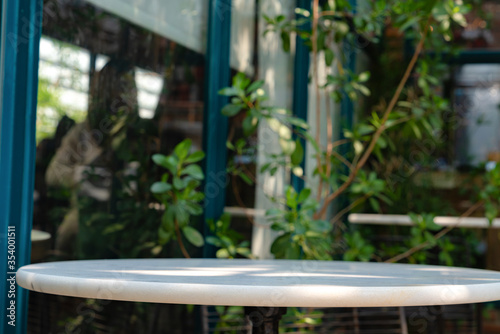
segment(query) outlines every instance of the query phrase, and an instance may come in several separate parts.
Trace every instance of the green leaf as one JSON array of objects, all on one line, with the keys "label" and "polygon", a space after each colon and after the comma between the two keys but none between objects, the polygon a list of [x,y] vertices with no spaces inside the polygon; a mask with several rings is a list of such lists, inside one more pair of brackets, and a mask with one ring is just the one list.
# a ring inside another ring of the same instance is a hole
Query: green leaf
[{"label": "green leaf", "polygon": [[310,12],[308,10],[301,8],[296,8],[295,11],[296,14],[301,15],[305,17],[309,17],[310,16]]},{"label": "green leaf", "polygon": [[360,141],[356,140],[353,144],[355,153],[357,155],[361,154],[364,148],[363,144]]},{"label": "green leaf", "polygon": [[434,231],[438,231],[442,229],[443,227],[435,223],[434,220],[433,216],[429,216],[424,218],[425,226],[428,230]]},{"label": "green leaf", "polygon": [[229,117],[235,116],[236,115],[242,110],[243,106],[238,104],[239,105],[231,104],[227,104],[221,111],[222,115]]},{"label": "green leaf", "polygon": [[196,151],[187,157],[184,162],[187,163],[194,163],[200,161],[205,158],[205,153],[202,151]]},{"label": "green leaf", "polygon": [[208,236],[207,235],[206,240],[207,243],[217,247],[221,247],[221,243],[219,239],[216,237],[212,236]]},{"label": "green leaf", "polygon": [[278,15],[275,19],[277,23],[284,21],[286,17],[283,15]]},{"label": "green leaf", "polygon": [[270,128],[275,132],[279,133],[279,130],[282,125],[282,122],[277,118],[272,117],[267,120],[267,121]]},{"label": "green leaf", "polygon": [[367,72],[361,72],[363,73],[359,74],[359,82],[365,82],[369,80],[370,76],[370,72],[366,71]]},{"label": "green leaf", "polygon": [[375,1],[376,10],[380,12],[384,11],[386,7],[386,5],[387,5],[385,0],[378,0],[380,1]]},{"label": "green leaf", "polygon": [[238,254],[245,257],[249,258],[253,257],[252,256],[251,250],[247,247],[238,247],[236,250],[237,254]]},{"label": "green leaf", "polygon": [[191,147],[192,143],[191,139],[185,139],[174,148],[174,151],[178,158],[182,161],[186,158],[188,154]]},{"label": "green leaf", "polygon": [[223,213],[220,218],[218,222],[220,222],[220,227],[222,231],[226,231],[229,227],[231,222],[231,215],[228,213]]},{"label": "green leaf", "polygon": [[[415,118],[420,118],[424,116],[425,114],[425,110],[421,108],[417,107],[415,107],[411,109],[412,113],[417,117]],[[427,120],[423,120],[426,122],[428,123]],[[431,130],[430,132],[432,132]],[[429,125],[430,127],[430,124]]]},{"label": "green leaf", "polygon": [[309,128],[309,124],[308,126],[307,122],[300,118],[296,117],[287,117],[286,119],[288,123],[297,127],[299,127],[303,129],[307,129]]},{"label": "green leaf", "polygon": [[284,155],[291,156],[295,151],[295,143],[293,140],[289,140],[281,138],[278,140]]},{"label": "green leaf", "polygon": [[192,201],[200,202],[205,198],[205,194],[200,192],[195,192],[197,193],[193,196],[191,198]]},{"label": "green leaf", "polygon": [[159,243],[162,245],[166,244],[173,237],[174,233],[171,231],[167,231],[162,227],[161,227],[158,229]]},{"label": "green leaf", "polygon": [[[371,125],[360,123],[359,126],[358,125],[356,129],[357,131],[360,135],[366,135],[371,133],[375,131],[375,127]],[[373,115],[376,116],[376,115],[377,114]]]},{"label": "green leaf", "polygon": [[[265,214],[267,218],[271,218],[272,216],[281,216],[283,213],[283,211],[279,209],[275,208],[273,208],[266,211]],[[271,217],[269,217],[270,215]]]},{"label": "green leaf", "polygon": [[168,181],[170,177],[171,176],[167,173],[164,173],[161,177],[161,181],[164,182],[168,182]]},{"label": "green leaf", "polygon": [[437,242],[433,235],[433,234],[427,231],[426,230],[423,234],[424,237],[427,242],[432,246],[436,245]]},{"label": "green leaf", "polygon": [[222,235],[221,234],[220,239],[224,247],[228,247],[234,244],[233,243],[233,242],[228,236]]},{"label": "green leaf", "polygon": [[311,193],[311,189],[307,188],[303,188],[300,193],[297,201],[299,202],[297,203],[301,203],[303,202],[307,199],[308,199]]},{"label": "green leaf", "polygon": [[387,146],[387,142],[384,137],[379,137],[378,141],[377,139],[376,145],[382,149],[386,148]]},{"label": "green leaf", "polygon": [[281,33],[281,37],[283,46],[283,50],[286,52],[289,52],[290,50],[290,36],[286,31],[282,31]]},{"label": "green leaf", "polygon": [[266,170],[270,168],[271,164],[272,163],[266,163],[262,165],[260,169],[260,173],[264,173]]},{"label": "green leaf", "polygon": [[220,95],[227,96],[237,96],[241,95],[242,91],[234,87],[227,87],[218,91],[219,96]]},{"label": "green leaf", "polygon": [[233,77],[233,86],[238,89],[244,92],[244,91],[250,83],[250,79],[246,77],[245,73],[239,72]]},{"label": "green leaf", "polygon": [[286,199],[286,203],[290,208],[295,209],[297,206],[297,194],[295,190],[292,186],[287,186],[285,195]]},{"label": "green leaf", "polygon": [[187,184],[185,190],[186,197],[194,201],[198,201],[195,199],[199,197],[200,193],[195,191],[193,193],[193,190],[200,186],[201,182],[198,180],[191,177],[187,177],[185,181]]},{"label": "green leaf", "polygon": [[285,256],[286,249],[288,248],[291,243],[290,242],[290,233],[287,233],[275,239],[271,247],[271,253],[275,255],[276,258],[284,258]]},{"label": "green leaf", "polygon": [[370,91],[366,86],[362,85],[357,85],[357,89],[364,95],[366,96],[370,96],[371,92]]},{"label": "green leaf", "polygon": [[203,237],[200,232],[197,231],[197,230],[190,226],[185,226],[182,230],[183,233],[187,240],[192,244],[198,247],[202,247],[204,245],[204,241]]},{"label": "green leaf", "polygon": [[357,256],[357,254],[354,250],[350,249],[344,253],[343,258],[344,261],[355,261]]},{"label": "green leaf", "polygon": [[204,178],[204,174],[200,166],[193,164],[191,165],[189,165],[181,171],[181,175],[188,175],[198,180],[203,180]]},{"label": "green leaf", "polygon": [[253,186],[253,181],[243,172],[244,173],[240,173],[239,176],[245,183],[251,186],[252,184]]},{"label": "green leaf", "polygon": [[172,173],[175,174],[177,170],[177,167],[178,161],[175,157],[171,156],[165,156],[161,154],[156,154],[152,156],[152,158],[153,162],[158,165],[167,169]]},{"label": "green leaf", "polygon": [[300,255],[301,253],[300,246],[296,243],[292,243],[286,248],[285,253],[285,255],[284,255],[286,259],[300,259]]},{"label": "green leaf", "polygon": [[300,163],[303,161],[304,154],[304,150],[300,140],[298,138],[295,142],[295,149],[291,156],[291,163],[296,166],[301,164]]},{"label": "green leaf", "polygon": [[300,177],[302,177],[304,173],[303,168],[300,166],[296,166],[292,168],[292,172],[295,176]]},{"label": "green leaf", "polygon": [[219,258],[229,258],[230,256],[230,255],[227,249],[219,249],[216,253],[216,257]]},{"label": "green leaf", "polygon": [[366,95],[370,95],[369,90],[368,88],[358,84],[354,83],[350,84],[345,86],[347,87],[345,88],[348,96],[351,100],[356,101],[358,98],[358,96],[354,90],[353,91],[354,88],[364,94],[365,93],[361,92],[361,89],[366,89],[363,91],[368,92]]},{"label": "green leaf", "polygon": [[203,209],[202,206],[196,203],[188,202],[185,207],[186,211],[190,213],[188,214],[195,215],[199,215],[203,213]]},{"label": "green leaf", "polygon": [[167,231],[173,231],[174,227],[174,225],[175,205],[167,205],[164,213],[162,217],[162,224],[161,226]]},{"label": "green leaf", "polygon": [[190,215],[189,214],[184,204],[179,204],[174,206],[174,210],[175,218],[178,224],[181,228],[184,228],[189,222]]},{"label": "green leaf", "polygon": [[380,206],[377,200],[376,200],[372,197],[370,197],[369,200],[371,206],[376,212],[380,212]]},{"label": "green leaf", "polygon": [[412,129],[417,139],[421,139],[422,137],[422,135],[420,129],[415,122],[409,122],[408,124]]},{"label": "green leaf", "polygon": [[330,231],[332,227],[330,223],[328,221],[322,220],[315,220],[310,222],[310,228],[312,231],[319,232],[321,233]]},{"label": "green leaf", "polygon": [[174,177],[173,182],[173,184],[174,188],[180,190],[180,189],[184,189],[186,186],[186,182],[184,182],[181,178],[177,177]]},{"label": "green leaf", "polygon": [[271,230],[276,231],[289,231],[289,229],[287,229],[287,225],[282,223],[273,223],[271,226]]},{"label": "green leaf", "polygon": [[452,15],[452,19],[457,23],[463,27],[465,27],[467,26],[467,22],[465,16],[461,13],[455,13]]},{"label": "green leaf", "polygon": [[320,30],[318,34],[317,35],[317,50],[324,50],[325,48],[326,37],[326,33],[325,32]]},{"label": "green leaf", "polygon": [[236,151],[241,152],[245,146],[246,144],[246,140],[243,138],[241,138],[237,140],[235,144]]},{"label": "green leaf", "polygon": [[333,62],[334,58],[334,54],[332,50],[330,49],[326,49],[324,50],[325,62],[327,66],[331,66]]},{"label": "green leaf", "polygon": [[254,82],[246,89],[246,91],[248,94],[253,92],[260,88],[264,85],[265,82],[263,80],[259,80]]},{"label": "green leaf", "polygon": [[418,85],[422,90],[424,92],[425,96],[429,96],[430,92],[430,90],[427,82],[423,76],[419,77],[417,81]]},{"label": "green leaf", "polygon": [[163,247],[162,245],[158,245],[151,249],[151,251],[152,255],[156,256],[162,251]]},{"label": "green leaf", "polygon": [[414,16],[407,20],[399,29],[399,30],[403,32],[404,31],[417,23],[420,18],[418,16]]},{"label": "green leaf", "polygon": [[299,133],[306,138],[307,142],[309,142],[313,147],[316,153],[318,153],[322,152],[321,149],[316,141],[311,135],[308,131],[306,131],[300,130]]},{"label": "green leaf", "polygon": [[117,232],[123,230],[125,227],[125,225],[121,223],[117,223],[110,225],[103,230],[102,233],[103,235],[107,235],[108,234]]},{"label": "green leaf", "polygon": [[151,192],[156,193],[163,193],[168,191],[172,189],[172,187],[170,184],[163,182],[156,182],[150,187]]},{"label": "green leaf", "polygon": [[242,125],[245,137],[253,134],[257,128],[258,123],[258,119],[256,117],[250,116],[248,116],[243,120]]}]

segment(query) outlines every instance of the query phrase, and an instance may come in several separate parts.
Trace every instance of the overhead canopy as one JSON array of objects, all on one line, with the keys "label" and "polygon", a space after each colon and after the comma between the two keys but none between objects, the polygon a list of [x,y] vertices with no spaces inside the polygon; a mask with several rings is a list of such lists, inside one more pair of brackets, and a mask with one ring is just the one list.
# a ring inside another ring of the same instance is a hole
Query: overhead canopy
[{"label": "overhead canopy", "polygon": [[[92,5],[119,16],[133,23],[195,51],[204,54],[206,50],[206,38],[208,11],[208,0],[105,0],[87,0]],[[248,73],[253,73],[252,63],[254,31],[255,2],[246,0],[233,0],[231,7],[219,6],[216,10],[216,14],[220,14],[221,19],[223,11],[232,10],[231,49],[231,65],[234,69]]]}]

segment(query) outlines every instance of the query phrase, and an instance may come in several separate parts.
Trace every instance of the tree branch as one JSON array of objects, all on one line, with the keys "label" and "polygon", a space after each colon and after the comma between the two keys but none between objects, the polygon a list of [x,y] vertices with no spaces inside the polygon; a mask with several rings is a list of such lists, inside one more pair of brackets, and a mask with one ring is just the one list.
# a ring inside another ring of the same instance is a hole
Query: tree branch
[{"label": "tree branch", "polygon": [[336,214],[336,216],[331,219],[331,223],[334,224],[345,214],[355,207],[360,204],[372,195],[372,194],[368,193],[370,194],[365,194],[365,195],[357,199],[348,206]]},{"label": "tree branch", "polygon": [[182,238],[180,231],[180,228],[178,224],[177,219],[174,219],[174,223],[177,237],[178,242],[181,250],[185,258],[191,258],[186,249],[183,243]]},{"label": "tree branch", "polygon": [[422,50],[429,28],[429,24],[426,24],[426,27],[421,39],[418,44],[415,51],[402,79],[399,84],[383,116],[380,127],[376,131],[373,136],[372,139],[360,160],[355,166],[354,170],[350,174],[347,180],[334,192],[327,196],[319,211],[315,214],[315,218],[318,219],[324,217],[329,204],[347,189],[354,180],[360,169],[364,166],[371,154],[382,132],[386,129],[385,125],[400,96],[402,91],[406,84]]},{"label": "tree branch", "polygon": [[[408,257],[421,250],[431,245],[428,241],[420,244],[396,256],[385,261],[387,263],[392,263],[397,262]],[[461,223],[461,222],[460,218],[457,224],[450,226],[442,230],[434,236],[434,240],[438,240],[455,228]],[[464,218],[469,216],[484,204],[484,201],[479,201],[471,207],[463,214],[459,217]]]}]

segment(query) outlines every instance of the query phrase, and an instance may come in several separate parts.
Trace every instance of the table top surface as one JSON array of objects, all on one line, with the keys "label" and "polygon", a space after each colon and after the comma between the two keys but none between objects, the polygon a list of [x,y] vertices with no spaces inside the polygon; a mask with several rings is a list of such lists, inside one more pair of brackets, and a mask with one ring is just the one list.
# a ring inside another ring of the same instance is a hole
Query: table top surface
[{"label": "table top surface", "polygon": [[500,300],[500,272],[450,267],[400,264],[322,261],[186,259],[133,259],[54,262],[28,265],[19,269],[17,273],[17,283],[26,289],[47,293],[78,297],[146,302],[209,305],[268,306],[323,307],[364,307],[436,305],[471,303]]}]

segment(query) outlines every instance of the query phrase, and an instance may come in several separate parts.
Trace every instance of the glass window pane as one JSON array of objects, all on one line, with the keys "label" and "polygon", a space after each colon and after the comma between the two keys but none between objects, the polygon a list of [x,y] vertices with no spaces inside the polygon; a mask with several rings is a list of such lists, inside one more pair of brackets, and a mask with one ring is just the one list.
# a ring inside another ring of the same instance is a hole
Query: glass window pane
[{"label": "glass window pane", "polygon": [[[44,18],[40,48],[35,209],[33,227],[52,234],[52,239],[41,247],[34,244],[33,262],[73,259],[158,257],[183,257],[176,242],[161,245],[158,231],[161,224],[164,208],[149,189],[167,171],[155,165],[151,158],[155,153],[171,154],[176,145],[186,138],[192,139],[191,151],[201,150],[204,100],[205,45],[207,1],[199,1],[200,7],[190,8],[187,1],[107,1],[99,2],[47,0],[44,5]],[[159,326],[160,319],[148,317],[155,312],[162,318],[173,319],[167,328],[181,332],[192,332],[194,322],[183,306],[163,306],[88,300],[33,294],[30,300],[31,305],[30,320],[44,315],[43,322],[30,321],[30,332],[55,332],[69,331],[91,332],[112,330],[122,333],[138,333]],[[133,17],[122,11],[128,8],[110,5],[119,3],[146,6],[152,19],[147,21],[145,16]],[[188,250],[192,257],[200,256],[202,249],[187,245]],[[168,22],[168,29],[159,31],[154,23]],[[202,222],[196,216],[189,225],[200,228]],[[187,29],[189,15],[192,25]],[[179,315],[183,312],[183,320],[179,322]],[[166,33],[177,30],[178,35]],[[45,308],[51,313],[42,313]]]}]

